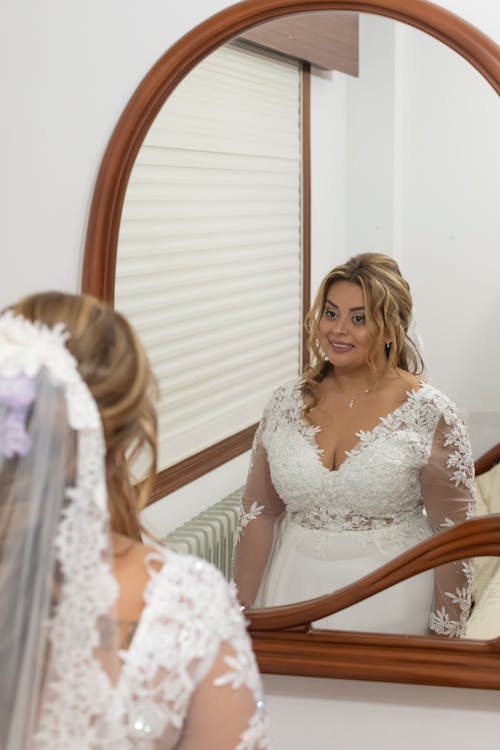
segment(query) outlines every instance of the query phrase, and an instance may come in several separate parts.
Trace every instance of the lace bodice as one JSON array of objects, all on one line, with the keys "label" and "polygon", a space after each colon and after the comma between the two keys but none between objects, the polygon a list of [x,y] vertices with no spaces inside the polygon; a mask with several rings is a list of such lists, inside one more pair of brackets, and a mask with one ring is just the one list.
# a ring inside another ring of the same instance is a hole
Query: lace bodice
[{"label": "lace bodice", "polygon": [[[473,516],[473,459],[466,430],[452,402],[431,385],[422,384],[419,390],[408,392],[406,402],[378,422],[374,430],[357,433],[358,441],[338,470],[332,471],[323,465],[315,437],[320,428],[312,426],[302,415],[303,403],[299,381],[278,388],[269,401],[255,436],[249,473],[241,510],[240,531],[235,557],[236,578],[242,599],[249,603],[253,600],[272,545],[275,521],[286,514],[289,521],[305,528],[355,535],[361,541],[369,537],[380,543],[388,537],[399,542],[399,552],[407,548],[407,538],[422,539],[429,534],[429,523],[434,532]],[[456,635],[470,607],[469,581],[470,566],[457,563],[452,577],[448,565],[448,579],[431,624],[436,631]],[[456,606],[454,616],[449,616],[452,601]]]},{"label": "lace bodice", "polygon": [[473,462],[464,431],[451,402],[432,386],[425,385],[418,392],[410,392],[405,403],[385,418],[371,431],[358,433],[359,443],[347,455],[347,459],[336,472],[323,467],[315,440],[316,429],[301,416],[302,404],[300,389],[295,385],[278,389],[267,407],[256,443],[261,439],[269,461],[273,484],[288,510],[300,524],[316,527],[332,526],[337,529],[347,529],[357,519],[356,525],[370,527],[377,521],[388,522],[412,515],[423,503],[420,472],[429,462],[437,424],[442,418],[446,424],[446,444],[452,448],[446,462],[450,471],[450,481],[454,484],[462,483],[471,491],[473,479]]}]

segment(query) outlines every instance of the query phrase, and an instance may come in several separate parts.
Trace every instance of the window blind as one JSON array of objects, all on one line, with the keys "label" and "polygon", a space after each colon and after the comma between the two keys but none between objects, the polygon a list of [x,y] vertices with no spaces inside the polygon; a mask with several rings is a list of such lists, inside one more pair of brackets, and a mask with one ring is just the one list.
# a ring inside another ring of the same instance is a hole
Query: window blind
[{"label": "window blind", "polygon": [[141,148],[129,182],[121,222],[117,259],[115,297],[116,307],[129,317],[144,343],[160,386],[159,423],[159,469],[164,469],[258,421],[267,398],[277,385],[299,374],[301,353],[302,287],[301,170],[301,77],[298,63],[265,55],[234,45],[224,46],[201,62],[173,92],[155,120]]}]

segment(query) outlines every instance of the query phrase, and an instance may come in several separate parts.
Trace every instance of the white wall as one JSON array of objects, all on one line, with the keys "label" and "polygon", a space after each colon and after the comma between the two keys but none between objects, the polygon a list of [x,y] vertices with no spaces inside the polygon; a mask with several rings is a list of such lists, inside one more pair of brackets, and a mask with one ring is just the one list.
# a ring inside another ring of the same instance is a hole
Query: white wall
[{"label": "white wall", "polygon": [[347,257],[365,251],[384,252],[391,255],[395,255],[394,216],[396,211],[395,200],[395,164],[398,154],[396,149],[397,125],[395,116],[396,102],[395,76],[397,71],[396,54],[396,25],[388,19],[364,14],[359,17],[359,78],[348,77],[346,89],[346,117],[348,133],[347,154]]},{"label": "white wall", "polygon": [[271,727],[276,750],[383,750],[482,750],[495,746],[500,728],[500,696],[498,692],[466,689],[300,677],[288,678],[276,675],[264,675],[264,687],[271,716]]},{"label": "white wall", "polygon": [[419,325],[425,346],[426,361],[433,381],[457,402],[470,420],[471,439],[477,455],[500,440],[500,348],[492,335],[492,322],[500,318],[500,179],[500,151],[499,147],[500,113],[498,97],[482,77],[460,57],[421,33],[411,35],[403,28],[400,62],[402,70],[399,104],[402,126],[401,230],[400,261],[411,282]]},{"label": "white wall", "polygon": [[328,270],[347,256],[347,148],[348,142],[346,108],[347,77],[341,73],[321,71],[313,68],[311,74],[311,294],[313,299],[323,277]]},{"label": "white wall", "polygon": [[[74,292],[79,290],[83,242],[88,208],[98,166],[115,123],[132,92],[159,56],[186,31],[230,3],[223,0],[150,0],[147,4],[134,0],[89,0],[75,4],[62,0],[3,0],[0,21],[0,43],[3,115],[0,121],[0,185],[2,269],[0,276],[0,307],[31,291],[58,288]],[[472,739],[468,735],[470,713],[457,711],[456,691],[443,690],[424,720],[422,712],[403,709],[393,686],[379,685],[376,691],[364,691],[362,683],[349,683],[350,701],[342,700],[342,683],[333,682],[337,689],[326,697],[315,696],[304,704],[311,687],[293,679],[271,696],[271,707],[276,706],[277,750],[303,747],[307,738],[298,732],[286,737],[289,727],[299,727],[313,708],[317,727],[335,728],[335,748],[365,747],[353,741],[353,727],[359,727],[360,716],[375,717],[382,702],[385,715],[399,731],[390,734],[383,746],[389,750],[408,745],[406,737],[425,739],[430,748],[433,727],[438,735],[443,725],[449,723],[450,741],[456,750],[482,745],[477,732]],[[461,15],[498,40],[500,36],[500,7],[491,0],[441,0],[440,4]],[[485,715],[489,739],[499,734],[500,718],[490,716],[491,696],[483,691],[465,691],[468,702]],[[438,689],[405,687],[404,692],[407,709],[421,700],[422,691],[433,701]],[[299,694],[299,711],[289,692]],[[290,710],[297,720],[290,722]]]}]

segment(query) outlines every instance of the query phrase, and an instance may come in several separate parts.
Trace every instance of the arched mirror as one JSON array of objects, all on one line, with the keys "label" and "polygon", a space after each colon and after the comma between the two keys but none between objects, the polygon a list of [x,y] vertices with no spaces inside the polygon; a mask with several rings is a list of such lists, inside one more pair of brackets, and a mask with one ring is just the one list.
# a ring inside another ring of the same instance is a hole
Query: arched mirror
[{"label": "arched mirror", "polygon": [[[121,210],[138,153],[166,99],[197,64],[224,44],[245,54],[257,54],[250,41],[275,59],[282,59],[278,43],[255,35],[279,19],[304,18],[313,11],[329,12],[331,18],[356,17],[359,69],[309,72],[306,85],[311,133],[309,194],[300,196],[307,209],[300,237],[312,232],[311,268],[313,287],[328,268],[356,251],[378,249],[396,254],[413,286],[432,377],[450,391],[449,356],[443,357],[443,337],[434,333],[447,329],[446,350],[463,351],[463,339],[467,339],[467,352],[451,390],[477,426],[477,456],[483,447],[484,431],[495,424],[496,402],[495,378],[487,376],[477,385],[478,366],[471,374],[469,362],[480,357],[487,340],[476,333],[494,309],[494,273],[481,276],[492,286],[488,311],[466,314],[470,276],[454,259],[455,247],[467,242],[476,246],[478,266],[495,264],[499,228],[494,219],[496,203],[494,117],[499,78],[498,50],[490,40],[441,9],[424,2],[355,3],[351,2],[248,2],[222,12],[179,41],[149,73],[124,112],[104,158],[96,188],[89,225],[84,273],[84,289],[112,300],[115,289],[116,256],[121,228]],[[361,596],[355,585],[335,600],[251,614],[257,653],[264,669],[289,673],[427,681],[444,684],[475,684],[472,671],[464,683],[453,665],[459,657],[482,667],[478,686],[499,686],[483,677],[496,650],[492,645],[452,644],[435,639],[341,633],[282,632],[281,627],[302,629],[327,607],[341,607]],[[426,568],[472,554],[466,543],[474,539],[472,528],[461,536],[457,528],[444,541],[436,538],[362,585],[362,596]],[[443,79],[452,83],[456,69],[492,115],[477,117],[469,99],[433,80],[436,66],[450,66]],[[482,535],[489,527],[480,524],[474,554],[494,552],[494,521],[486,541]],[[386,663],[389,650],[399,654],[391,671],[372,658],[378,652]],[[431,666],[427,675],[408,666],[423,657]],[[248,447],[251,430],[241,430],[241,447]],[[373,659],[371,673],[358,662]],[[433,270],[428,276],[418,273],[423,264]],[[459,307],[460,329],[453,325]],[[432,310],[426,303],[432,292]],[[440,672],[443,659],[449,665]]]}]

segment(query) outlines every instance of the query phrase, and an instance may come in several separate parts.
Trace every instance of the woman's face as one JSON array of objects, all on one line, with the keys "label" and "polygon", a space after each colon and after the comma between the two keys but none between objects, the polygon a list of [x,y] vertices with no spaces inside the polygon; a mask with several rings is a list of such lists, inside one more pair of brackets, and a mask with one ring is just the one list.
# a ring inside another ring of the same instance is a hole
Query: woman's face
[{"label": "woman's face", "polygon": [[345,281],[336,281],[331,284],[327,292],[325,305],[319,325],[319,332],[320,346],[334,367],[350,369],[366,366],[368,353],[371,340],[375,332],[375,327],[366,323],[364,294],[361,287],[357,284]]}]

